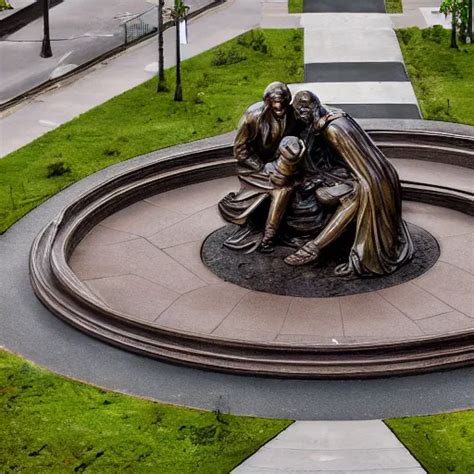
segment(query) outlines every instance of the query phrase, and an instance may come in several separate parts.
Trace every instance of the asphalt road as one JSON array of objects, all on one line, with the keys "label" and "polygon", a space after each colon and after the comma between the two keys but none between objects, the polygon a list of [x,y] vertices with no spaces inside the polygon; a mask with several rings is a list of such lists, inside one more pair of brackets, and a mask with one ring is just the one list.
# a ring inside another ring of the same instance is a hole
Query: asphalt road
[{"label": "asphalt road", "polygon": [[[50,34],[53,54],[52,58],[40,58],[43,29],[43,20],[40,18],[0,41],[0,64],[2,72],[2,80],[0,84],[0,104],[50,79],[58,76],[122,44],[124,40],[123,21],[153,8],[153,4],[143,0],[67,0],[50,9]],[[200,0],[190,0],[190,6]]]}]

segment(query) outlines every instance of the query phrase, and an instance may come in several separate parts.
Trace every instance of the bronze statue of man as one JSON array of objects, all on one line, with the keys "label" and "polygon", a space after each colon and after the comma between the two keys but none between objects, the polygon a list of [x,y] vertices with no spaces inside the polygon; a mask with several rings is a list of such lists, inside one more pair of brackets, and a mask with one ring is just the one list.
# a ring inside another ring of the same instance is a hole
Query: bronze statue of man
[{"label": "bronze statue of man", "polygon": [[[283,186],[278,186],[270,180],[270,176],[265,165],[275,160],[280,143],[284,137],[294,134],[298,127],[291,104],[291,92],[286,84],[279,82],[273,82],[264,90],[263,101],[250,106],[244,114],[240,122],[234,144],[234,155],[238,163],[238,175],[241,185],[241,190],[236,193],[231,193],[219,202],[219,210],[226,221],[240,225],[241,229],[228,239],[225,245],[233,249],[245,249],[258,246],[262,241],[270,241],[276,231],[269,230],[278,228],[282,217],[280,210],[284,211],[291,194],[291,187],[287,185]],[[258,227],[258,222],[252,222],[255,213],[261,205],[271,195],[271,208],[268,215],[266,228],[268,236],[263,235],[264,229]]]},{"label": "bronze statue of man", "polygon": [[317,96],[308,91],[301,91],[295,95],[293,105],[298,118],[311,125],[313,133],[320,135],[330,148],[332,153],[349,171],[350,179],[342,179],[333,186],[319,188],[316,192],[319,201],[328,205],[337,205],[336,210],[327,224],[317,237],[309,241],[296,252],[285,259],[288,265],[303,265],[317,260],[322,250],[341,236],[346,230],[350,223],[354,222],[356,227],[355,239],[351,248],[348,263],[336,267],[336,274],[344,276],[353,275],[365,276],[390,274],[411,258],[413,253],[413,244],[406,225],[401,216],[401,189],[397,172],[367,134],[355,121],[351,116],[341,111],[330,112],[322,105]]}]

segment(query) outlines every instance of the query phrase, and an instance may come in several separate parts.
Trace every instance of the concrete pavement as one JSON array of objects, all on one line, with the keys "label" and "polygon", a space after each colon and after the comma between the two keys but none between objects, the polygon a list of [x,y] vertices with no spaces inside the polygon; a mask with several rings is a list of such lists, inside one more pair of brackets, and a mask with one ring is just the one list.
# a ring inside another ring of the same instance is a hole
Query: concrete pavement
[{"label": "concrete pavement", "polygon": [[52,58],[43,58],[39,57],[43,32],[43,21],[41,17],[0,41],[0,55],[2,63],[2,83],[0,87],[0,102],[4,102],[58,75],[74,68],[122,44],[124,35],[121,25],[124,20],[154,7],[145,0],[104,0],[100,2],[93,0],[68,0],[50,9],[50,32],[53,54]]},{"label": "concrete pavement", "polygon": [[417,461],[382,421],[373,420],[369,421],[297,421],[264,446],[231,472],[238,474],[269,473],[351,473],[355,472],[364,473],[368,472],[383,474],[395,473],[408,474],[422,474],[426,472]]},{"label": "concrete pavement", "polygon": [[[157,16],[153,6],[148,0],[103,0],[99,2],[92,0],[68,0],[50,9],[50,32],[53,55],[50,59],[39,57],[43,32],[43,21],[41,17],[0,41],[0,54],[2,65],[2,82],[0,86],[0,103],[5,102],[49,80],[54,79],[124,44],[125,38],[123,22],[147,11],[152,11],[142,19],[151,28],[157,25]],[[212,2],[210,0],[188,0],[187,3],[192,11]]]},{"label": "concrete pavement", "polygon": [[416,97],[406,72],[400,47],[389,15],[381,12],[381,5],[385,9],[383,3],[378,0],[367,0],[355,2],[305,0],[301,23],[305,31],[305,84],[294,89],[306,88],[316,93],[324,103],[341,108],[357,118],[421,118]]},{"label": "concrete pavement", "polygon": [[439,13],[439,7],[441,4],[441,0],[403,0],[403,14],[392,14],[390,16],[395,28],[401,28],[417,26],[417,27],[424,28],[438,24],[450,29],[451,27],[451,17],[446,18],[443,14]]}]

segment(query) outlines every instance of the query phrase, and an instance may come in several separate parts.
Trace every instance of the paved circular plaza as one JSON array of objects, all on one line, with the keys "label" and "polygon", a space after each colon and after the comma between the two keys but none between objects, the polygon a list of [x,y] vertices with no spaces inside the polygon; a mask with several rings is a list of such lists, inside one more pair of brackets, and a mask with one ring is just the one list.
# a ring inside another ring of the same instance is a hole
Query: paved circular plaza
[{"label": "paved circular plaza", "polygon": [[404,202],[404,216],[407,221],[423,227],[435,236],[441,248],[440,259],[425,274],[411,281],[377,291],[332,298],[310,298],[286,296],[250,290],[221,280],[202,263],[200,249],[206,237],[225,224],[218,212],[216,203],[227,193],[238,188],[238,179],[231,177],[191,185],[148,198],[117,212],[97,225],[76,248],[70,260],[71,268],[90,291],[112,309],[155,326],[212,337],[242,341],[324,344],[328,345],[402,341],[474,328],[471,297],[473,262],[470,256],[472,237],[472,218],[459,212],[432,205],[410,202]]},{"label": "paved circular plaza", "polygon": [[[202,264],[199,253],[202,242],[209,233],[223,224],[216,209],[216,201],[237,185],[235,177],[205,181],[147,197],[112,213],[83,235],[69,260],[77,285],[99,303],[139,324],[176,332],[236,342],[258,340],[266,344],[280,344],[337,347],[372,343],[374,339],[389,345],[401,339],[431,338],[454,333],[472,334],[473,323],[472,312],[472,219],[464,213],[436,205],[405,201],[404,208],[405,219],[427,230],[437,239],[441,250],[440,258],[430,270],[414,280],[380,291],[336,298],[296,298],[252,291],[221,281]],[[60,193],[22,219],[0,239],[0,250],[4,271],[1,277],[1,318],[0,344],[60,373],[110,388],[173,403],[237,413],[298,419],[361,419],[429,413],[467,407],[471,405],[473,386],[472,367],[417,375],[363,380],[302,380],[234,375],[186,367],[145,357],[111,346],[72,327],[53,315],[34,296],[29,279],[28,254],[39,232],[68,205],[75,202],[91,189],[102,189],[113,179],[120,179],[128,173],[167,159],[171,151],[163,150],[103,170]],[[404,160],[393,160],[405,182],[420,182],[420,171],[428,185],[456,186],[458,192],[470,192],[472,171],[455,165]],[[198,146],[211,147],[227,145],[232,138],[224,136],[201,142]],[[197,144],[177,146],[172,153],[177,157],[192,153]]]}]

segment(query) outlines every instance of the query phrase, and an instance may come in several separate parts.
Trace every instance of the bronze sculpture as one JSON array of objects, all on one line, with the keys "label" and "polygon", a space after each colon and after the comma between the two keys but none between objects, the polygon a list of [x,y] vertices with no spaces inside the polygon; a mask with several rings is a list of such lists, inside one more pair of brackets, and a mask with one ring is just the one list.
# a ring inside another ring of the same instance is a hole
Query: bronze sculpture
[{"label": "bronze sculpture", "polygon": [[[253,121],[249,121],[249,110],[241,124],[234,151],[239,164],[250,165],[252,172],[238,172],[242,185],[240,192],[228,194],[218,205],[225,220],[243,226],[225,243],[231,248],[270,251],[277,240],[287,244],[284,233],[291,230],[299,206],[311,202],[313,211],[306,215],[302,229],[308,233],[291,243],[298,242],[299,249],[284,259],[288,265],[298,266],[317,261],[322,251],[346,233],[351,226],[356,228],[347,263],[338,266],[335,271],[340,276],[366,276],[391,274],[413,256],[413,244],[406,225],[401,216],[401,189],[398,176],[394,168],[365,132],[350,115],[338,110],[328,111],[314,94],[308,91],[298,91],[290,105],[286,89],[279,82],[268,86],[283,91],[286,115],[285,126],[278,128],[277,133],[262,118],[261,109]],[[281,166],[286,159],[292,165],[281,170]],[[254,130],[264,129],[261,138]],[[311,227],[311,220],[319,225]],[[299,139],[289,135],[297,134]]]},{"label": "bronze sculpture", "polygon": [[[242,189],[237,193],[231,193],[219,203],[219,209],[223,217],[228,221],[243,227],[226,242],[227,246],[234,249],[245,249],[254,248],[262,242],[261,229],[255,229],[256,222],[251,220],[262,202],[271,196],[275,208],[284,208],[289,196],[289,190],[287,186],[279,186],[272,182],[265,165],[273,161],[281,141],[286,136],[293,134],[296,129],[296,119],[291,104],[291,94],[287,85],[279,82],[274,82],[267,87],[263,96],[263,101],[250,106],[242,117],[234,144],[234,155],[238,163],[238,174]],[[268,223],[276,228],[281,217],[274,213],[274,223]]]}]

